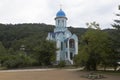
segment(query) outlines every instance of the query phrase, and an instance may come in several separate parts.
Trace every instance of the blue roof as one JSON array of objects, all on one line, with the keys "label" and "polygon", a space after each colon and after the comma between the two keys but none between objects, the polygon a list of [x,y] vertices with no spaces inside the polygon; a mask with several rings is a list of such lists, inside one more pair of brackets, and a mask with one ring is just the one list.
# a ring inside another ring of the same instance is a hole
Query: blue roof
[{"label": "blue roof", "polygon": [[68,38],[63,41],[66,42],[70,39]]},{"label": "blue roof", "polygon": [[66,16],[64,12],[64,10],[63,12],[61,8],[57,13],[56,16],[59,17],[65,17]]},{"label": "blue roof", "polygon": [[54,39],[55,37],[55,35],[62,33],[64,34],[66,32],[60,31],[58,32],[50,32],[50,34]]}]

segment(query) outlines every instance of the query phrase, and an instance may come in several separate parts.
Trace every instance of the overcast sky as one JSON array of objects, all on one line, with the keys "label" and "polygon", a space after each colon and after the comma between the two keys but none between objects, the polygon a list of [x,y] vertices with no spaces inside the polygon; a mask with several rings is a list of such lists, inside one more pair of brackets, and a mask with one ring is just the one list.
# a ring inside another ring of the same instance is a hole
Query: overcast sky
[{"label": "overcast sky", "polygon": [[67,26],[80,27],[86,27],[86,25],[84,25],[88,22],[92,22],[95,21],[99,23],[101,28],[111,28],[111,25],[109,24],[112,24],[114,19],[116,18],[115,14],[118,13],[119,13],[118,6],[119,4],[120,6],[120,0],[0,0],[0,23],[7,23],[7,24],[11,23],[15,24],[20,23],[38,23],[55,24],[54,17],[55,19],[56,14],[59,10],[60,8],[60,4],[62,4],[62,8],[64,12],[65,12],[68,19],[68,23]]}]

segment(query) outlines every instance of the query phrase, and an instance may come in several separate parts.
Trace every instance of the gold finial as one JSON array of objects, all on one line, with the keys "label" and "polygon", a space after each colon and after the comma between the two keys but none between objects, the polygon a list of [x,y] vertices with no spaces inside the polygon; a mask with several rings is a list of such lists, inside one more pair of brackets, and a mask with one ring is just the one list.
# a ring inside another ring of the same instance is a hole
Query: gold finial
[{"label": "gold finial", "polygon": [[62,4],[60,4],[60,9],[62,9]]}]

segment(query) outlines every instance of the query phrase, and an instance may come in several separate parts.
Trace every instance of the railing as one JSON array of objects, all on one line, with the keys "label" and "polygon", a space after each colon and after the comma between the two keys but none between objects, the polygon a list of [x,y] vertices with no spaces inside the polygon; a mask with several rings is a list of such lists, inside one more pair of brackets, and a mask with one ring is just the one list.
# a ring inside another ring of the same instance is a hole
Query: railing
[{"label": "railing", "polygon": [[70,51],[75,51],[75,49],[74,48],[70,48]]}]

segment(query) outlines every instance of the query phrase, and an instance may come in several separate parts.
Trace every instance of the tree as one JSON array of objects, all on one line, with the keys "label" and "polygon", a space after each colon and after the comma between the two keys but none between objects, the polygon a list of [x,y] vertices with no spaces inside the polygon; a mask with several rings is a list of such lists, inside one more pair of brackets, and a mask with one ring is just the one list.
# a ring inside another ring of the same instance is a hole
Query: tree
[{"label": "tree", "polygon": [[37,45],[36,46],[34,49],[35,55],[33,54],[37,60],[39,65],[45,66],[48,65],[53,65],[51,64],[55,61],[55,57],[56,55],[55,54],[57,49],[56,48],[55,43],[51,41],[43,41],[41,42]]},{"label": "tree", "polygon": [[[111,47],[112,47],[113,54],[112,55],[113,58],[111,58],[111,62],[113,63],[111,63],[114,68],[115,72],[116,70],[118,65],[117,62],[120,62],[120,21],[119,17],[120,19],[120,14],[116,14],[117,18],[118,16],[119,18],[114,20],[114,24],[112,24],[112,25],[114,29],[114,30],[111,35],[113,35],[111,37],[112,43]],[[119,10],[120,10],[120,9],[119,8]]]},{"label": "tree", "polygon": [[113,36],[111,37],[115,38],[113,40],[115,43],[116,48],[119,49],[120,49],[120,22],[119,17],[120,19],[120,14],[116,14],[116,16],[119,18],[114,20],[115,23],[113,24],[112,25],[114,29]]},{"label": "tree", "polygon": [[12,54],[8,56],[5,57],[4,62],[2,66],[9,68],[18,68],[22,67],[31,66],[36,62],[35,59],[31,58],[33,57],[28,56],[27,57],[23,51],[18,51],[14,53],[17,53],[13,55]]},{"label": "tree", "polygon": [[0,56],[5,55],[7,52],[5,48],[2,43],[1,41],[0,44]]},{"label": "tree", "polygon": [[[82,37],[81,43],[78,56],[79,62],[80,63],[85,66],[85,69],[88,70],[97,70],[97,65],[99,65],[103,57],[104,58],[108,53],[107,51],[110,49],[106,46],[108,46],[108,42],[109,42],[108,38],[108,34],[105,32],[104,32],[101,30],[100,29],[98,24],[95,23],[97,22],[92,22],[94,23],[87,23],[88,27],[89,27],[88,30]],[[96,29],[93,28],[95,27]]]},{"label": "tree", "polygon": [[5,56],[7,56],[7,51],[2,44],[2,42],[0,42],[0,65],[1,63],[1,66],[4,61]]}]

